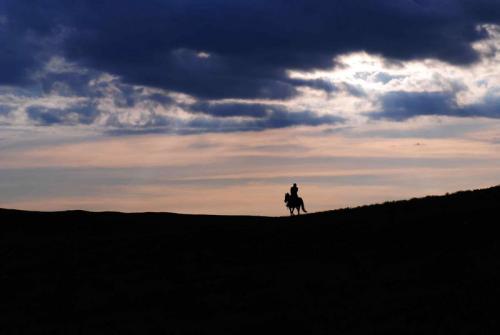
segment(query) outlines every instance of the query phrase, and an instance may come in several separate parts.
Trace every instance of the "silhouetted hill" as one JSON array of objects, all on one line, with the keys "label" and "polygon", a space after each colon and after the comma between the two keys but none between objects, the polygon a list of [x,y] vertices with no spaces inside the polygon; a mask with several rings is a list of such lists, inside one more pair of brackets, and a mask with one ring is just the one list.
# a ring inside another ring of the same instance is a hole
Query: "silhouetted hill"
[{"label": "silhouetted hill", "polygon": [[499,222],[500,187],[313,214],[291,218],[204,216],[152,213],[127,214],[110,212],[98,213],[75,211],[44,213],[0,209],[0,334],[199,334],[253,334],[260,332],[316,334],[440,334],[469,334],[492,333],[497,324],[500,305],[500,273]]}]

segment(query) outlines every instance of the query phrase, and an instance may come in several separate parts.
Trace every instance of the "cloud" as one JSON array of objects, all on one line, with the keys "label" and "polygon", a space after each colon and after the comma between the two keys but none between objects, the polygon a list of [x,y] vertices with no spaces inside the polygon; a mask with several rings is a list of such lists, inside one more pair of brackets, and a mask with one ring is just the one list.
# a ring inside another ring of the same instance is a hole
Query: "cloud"
[{"label": "cloud", "polygon": [[287,81],[295,86],[302,86],[311,88],[319,90],[321,90],[327,93],[331,93],[337,91],[338,88],[330,81],[325,79],[304,79],[292,78],[294,79],[290,79]]},{"label": "cloud", "polygon": [[97,74],[85,73],[75,73],[71,72],[67,73],[58,73],[50,72],[39,77],[38,83],[40,84],[40,87],[43,94],[55,94],[66,97],[77,96],[86,96],[90,97],[95,96],[97,92],[93,92],[89,84],[89,83]]},{"label": "cloud", "polygon": [[358,98],[367,96],[366,95],[366,92],[364,91],[362,87],[344,82],[338,85],[341,90],[345,92],[354,97],[358,97]]},{"label": "cloud", "polygon": [[147,99],[158,103],[164,106],[168,106],[174,104],[175,102],[175,100],[167,95],[158,93],[151,93],[145,98]]},{"label": "cloud", "polygon": [[3,45],[0,49],[0,70],[2,74],[0,77],[0,85],[23,85],[27,84],[30,72],[35,70],[42,65],[42,61],[38,60],[32,53],[36,51],[37,48],[33,42],[22,36],[19,36],[17,33],[7,29],[2,29],[0,32],[0,45]]},{"label": "cloud", "polygon": [[389,83],[391,80],[395,79],[399,79],[404,78],[404,76],[394,75],[384,72],[377,72],[374,76],[373,78],[375,82],[379,82],[385,84]]},{"label": "cloud", "polygon": [[333,66],[332,57],[350,52],[364,51],[395,60],[437,59],[454,64],[470,64],[479,58],[471,43],[486,38],[488,34],[484,29],[478,29],[479,24],[500,22],[500,2],[492,0],[399,1],[300,1],[290,2],[257,0],[252,2],[219,0],[207,2],[187,0],[137,2],[132,0],[110,1],[73,1],[53,0],[35,3],[21,0],[4,0],[0,9],[0,16],[5,17],[0,34],[0,42],[5,46],[0,53],[1,84],[19,84],[28,80],[30,72],[37,68],[50,51],[90,69],[115,75],[127,83],[155,87],[188,94],[203,99],[242,98],[288,99],[298,93],[296,87],[305,85],[326,90],[332,89],[322,81],[301,82],[288,78],[287,69],[304,70],[325,69]]},{"label": "cloud", "polygon": [[249,104],[237,103],[218,103],[198,102],[187,107],[196,113],[201,113],[206,114],[217,117],[233,117],[238,116],[260,118],[265,117],[268,113],[274,110],[279,107],[271,105],[250,103]]},{"label": "cloud", "polygon": [[387,93],[380,98],[381,104],[380,110],[372,113],[366,113],[371,119],[387,119],[397,121],[404,121],[414,117],[426,115],[436,115],[462,117],[475,117],[500,118],[500,96],[492,94],[486,95],[482,100],[476,103],[465,105],[460,105],[457,103],[456,92],[410,92],[399,91]]},{"label": "cloud", "polygon": [[43,106],[29,106],[26,110],[27,116],[38,125],[47,126],[59,124],[68,125],[89,124],[93,123],[98,114],[98,113],[94,106],[87,104],[72,106],[65,108],[51,108]]},{"label": "cloud", "polygon": [[[78,67],[71,63],[52,59],[37,74],[40,85],[40,92],[21,97],[18,89],[5,90],[0,96],[0,103],[9,97],[16,97],[10,104],[16,108],[20,116],[24,115],[31,125],[45,126],[68,125],[91,125],[104,128],[105,132],[116,135],[121,134],[171,133],[182,134],[189,133],[245,131],[289,127],[299,125],[314,125],[333,124],[344,120],[332,115],[321,115],[303,108],[289,108],[279,103],[257,103],[249,101],[236,102],[199,100],[157,89],[123,83],[119,78]],[[304,80],[301,84],[327,85],[326,80]]]},{"label": "cloud", "polygon": [[453,94],[440,92],[402,92],[390,92],[384,95],[381,99],[381,110],[377,112],[368,114],[373,118],[390,119],[400,121],[421,115],[446,115],[457,108],[454,96]]},{"label": "cloud", "polygon": [[341,123],[345,120],[335,115],[320,115],[311,111],[290,111],[286,107],[277,105],[251,104],[241,104],[233,103],[212,105],[204,103],[193,104],[203,115],[183,119],[175,118],[171,116],[158,114],[150,114],[148,119],[144,124],[134,125],[120,122],[116,117],[108,124],[111,128],[107,133],[115,135],[158,133],[192,134],[205,133],[221,133],[251,131],[260,131],[268,129],[275,129],[299,126],[310,126],[331,125]]},{"label": "cloud", "polygon": [[12,108],[10,106],[6,105],[0,104],[0,116],[9,114],[12,110]]},{"label": "cloud", "polygon": [[500,96],[491,94],[488,94],[481,102],[464,106],[460,110],[460,116],[469,117],[481,117],[496,118],[500,118]]}]

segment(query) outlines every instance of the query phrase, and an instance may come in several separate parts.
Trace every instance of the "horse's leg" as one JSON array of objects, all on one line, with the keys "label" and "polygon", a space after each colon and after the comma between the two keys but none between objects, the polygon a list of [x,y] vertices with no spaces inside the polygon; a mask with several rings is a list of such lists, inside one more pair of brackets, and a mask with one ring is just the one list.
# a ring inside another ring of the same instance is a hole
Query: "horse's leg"
[{"label": "horse's leg", "polygon": [[300,206],[298,206],[297,209],[298,215],[300,215]]},{"label": "horse's leg", "polygon": [[300,202],[301,202],[302,209],[304,213],[308,212],[305,210],[304,203],[302,199],[302,197]]}]

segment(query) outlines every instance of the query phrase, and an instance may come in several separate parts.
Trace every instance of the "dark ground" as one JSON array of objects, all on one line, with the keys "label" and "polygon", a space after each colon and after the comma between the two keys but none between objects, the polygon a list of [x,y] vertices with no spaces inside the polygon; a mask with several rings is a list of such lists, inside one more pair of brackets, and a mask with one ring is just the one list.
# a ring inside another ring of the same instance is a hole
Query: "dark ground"
[{"label": "dark ground", "polygon": [[153,213],[136,214],[94,213],[79,211],[46,213],[0,210],[0,334],[199,334],[257,334],[262,332],[316,334],[492,334],[499,322],[500,298],[500,187],[489,189],[315,214],[292,218],[194,216]]}]

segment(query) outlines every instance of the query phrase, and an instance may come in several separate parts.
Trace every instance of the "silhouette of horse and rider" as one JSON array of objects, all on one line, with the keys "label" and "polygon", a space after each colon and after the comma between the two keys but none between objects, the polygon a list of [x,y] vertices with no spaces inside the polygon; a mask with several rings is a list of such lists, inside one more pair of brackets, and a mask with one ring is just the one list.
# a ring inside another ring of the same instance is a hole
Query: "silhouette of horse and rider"
[{"label": "silhouette of horse and rider", "polygon": [[300,211],[302,208],[302,211],[306,213],[307,212],[304,207],[304,204],[303,199],[298,196],[298,188],[296,183],[294,183],[290,190],[290,193],[286,193],[284,201],[290,212],[290,215],[295,215],[294,212],[296,208],[297,210],[297,214],[300,215]]}]

